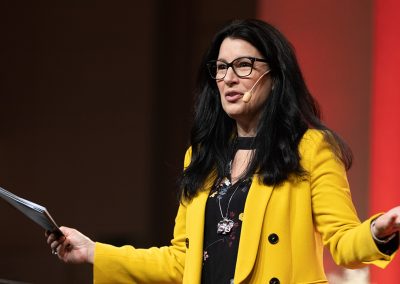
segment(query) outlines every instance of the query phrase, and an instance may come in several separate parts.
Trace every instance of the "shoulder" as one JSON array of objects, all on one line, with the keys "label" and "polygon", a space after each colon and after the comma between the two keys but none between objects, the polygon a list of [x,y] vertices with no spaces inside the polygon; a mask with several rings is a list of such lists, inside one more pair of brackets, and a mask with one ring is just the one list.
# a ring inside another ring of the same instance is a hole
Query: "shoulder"
[{"label": "shoulder", "polygon": [[310,129],[305,132],[299,144],[299,154],[301,158],[303,166],[307,169],[310,169],[311,165],[317,163],[320,159],[324,160],[331,159],[338,160],[334,152],[332,144],[328,142],[329,137],[330,133],[325,131],[314,129]]},{"label": "shoulder", "polygon": [[320,144],[325,142],[325,132],[321,130],[313,129],[308,129],[304,134],[299,144],[299,152],[302,153],[307,152],[307,151],[310,147],[312,148],[317,146]]},{"label": "shoulder", "polygon": [[336,142],[334,139],[333,134],[328,131],[330,130],[325,131],[313,129],[308,129],[305,133],[299,144],[299,154],[301,158],[301,163],[303,167],[306,171],[310,172],[314,170],[318,167],[323,165],[326,168],[334,169],[341,172],[345,172],[343,163],[340,158],[335,152]]}]

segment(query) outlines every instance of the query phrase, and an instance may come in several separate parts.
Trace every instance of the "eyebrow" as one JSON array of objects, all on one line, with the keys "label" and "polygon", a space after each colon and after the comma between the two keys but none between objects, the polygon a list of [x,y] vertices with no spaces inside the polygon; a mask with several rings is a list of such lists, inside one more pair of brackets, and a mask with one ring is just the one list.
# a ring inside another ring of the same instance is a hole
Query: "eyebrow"
[{"label": "eyebrow", "polygon": [[[253,58],[257,58],[260,56],[252,55],[242,55],[244,56],[239,56],[230,61],[229,62],[231,62],[239,58],[246,58],[250,57]],[[217,58],[216,60],[227,62],[229,61],[225,60],[227,59],[222,58]]]}]

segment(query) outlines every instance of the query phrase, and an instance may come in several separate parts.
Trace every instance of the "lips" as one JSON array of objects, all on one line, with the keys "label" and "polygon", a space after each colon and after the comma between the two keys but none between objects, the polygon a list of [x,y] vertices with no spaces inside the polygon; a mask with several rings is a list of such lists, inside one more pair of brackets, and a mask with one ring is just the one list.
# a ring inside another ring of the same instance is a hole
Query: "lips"
[{"label": "lips", "polygon": [[235,102],[242,98],[243,94],[244,93],[238,92],[227,92],[225,95],[225,99],[229,102]]}]

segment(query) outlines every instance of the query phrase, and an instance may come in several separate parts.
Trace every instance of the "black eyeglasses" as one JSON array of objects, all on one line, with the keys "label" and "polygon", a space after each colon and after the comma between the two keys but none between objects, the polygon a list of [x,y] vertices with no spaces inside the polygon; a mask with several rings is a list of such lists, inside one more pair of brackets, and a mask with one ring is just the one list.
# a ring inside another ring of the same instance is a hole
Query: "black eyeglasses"
[{"label": "black eyeglasses", "polygon": [[268,62],[264,59],[252,57],[240,57],[233,60],[232,62],[228,63],[221,60],[212,60],[207,63],[207,67],[212,78],[218,80],[225,78],[228,68],[231,67],[236,75],[241,78],[246,77],[250,75],[253,69],[255,61],[264,62]]}]

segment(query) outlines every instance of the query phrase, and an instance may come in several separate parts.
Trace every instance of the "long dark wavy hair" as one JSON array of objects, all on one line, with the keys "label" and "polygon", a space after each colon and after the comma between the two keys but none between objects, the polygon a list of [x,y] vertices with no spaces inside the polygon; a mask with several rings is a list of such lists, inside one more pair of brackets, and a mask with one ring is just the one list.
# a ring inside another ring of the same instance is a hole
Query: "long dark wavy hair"
[{"label": "long dark wavy hair", "polygon": [[180,188],[180,196],[187,200],[192,199],[200,189],[208,177],[220,178],[227,175],[227,165],[232,157],[232,139],[236,134],[236,122],[226,114],[222,108],[219,92],[215,80],[210,77],[206,65],[208,61],[217,59],[220,46],[225,38],[241,39],[247,41],[257,49],[267,61],[270,67],[273,87],[266,101],[257,128],[256,149],[245,175],[250,176],[257,172],[265,185],[277,185],[288,179],[291,174],[301,176],[306,173],[301,167],[298,146],[303,134],[310,128],[322,130],[327,141],[331,146],[334,152],[348,170],[351,166],[352,158],[351,150],[339,136],[322,123],[318,104],[309,92],[298,64],[293,47],[287,39],[273,26],[263,21],[255,19],[233,20],[223,27],[215,36],[200,65],[197,83],[193,125],[191,131],[190,144],[192,148],[191,161],[182,173],[179,180]]}]

